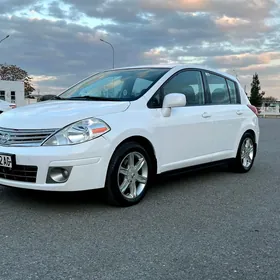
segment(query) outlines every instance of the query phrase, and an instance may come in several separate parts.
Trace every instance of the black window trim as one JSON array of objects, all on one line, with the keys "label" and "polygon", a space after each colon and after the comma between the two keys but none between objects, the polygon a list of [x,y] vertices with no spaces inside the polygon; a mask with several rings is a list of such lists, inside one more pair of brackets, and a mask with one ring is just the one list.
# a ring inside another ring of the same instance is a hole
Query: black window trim
[{"label": "black window trim", "polygon": [[[241,98],[239,88],[236,82],[236,81],[233,80],[224,75],[217,73],[213,71],[207,70],[202,70],[205,81],[206,92],[207,98],[208,103],[205,105],[220,105],[218,104],[213,104],[212,101],[210,89],[207,80],[206,73],[207,73],[218,76],[225,79],[228,91],[230,103],[226,104],[219,104],[222,105],[236,105],[241,104]],[[236,91],[236,99],[237,103],[231,103],[231,100],[230,93],[227,80],[228,80],[234,83]]]},{"label": "black window trim", "polygon": [[182,69],[173,74],[165,81],[164,82],[157,90],[148,101],[147,103],[147,107],[150,109],[160,109],[162,108],[162,104],[158,107],[153,107],[151,103],[152,103],[152,100],[157,93],[162,90],[163,87],[173,78],[183,72],[193,71],[200,72],[202,80],[202,84],[204,92],[203,91],[204,103],[202,104],[185,106],[186,108],[191,107],[198,107],[208,105],[206,101],[207,101],[206,86],[204,74],[203,71],[205,70],[198,68],[185,68],[183,69]]}]

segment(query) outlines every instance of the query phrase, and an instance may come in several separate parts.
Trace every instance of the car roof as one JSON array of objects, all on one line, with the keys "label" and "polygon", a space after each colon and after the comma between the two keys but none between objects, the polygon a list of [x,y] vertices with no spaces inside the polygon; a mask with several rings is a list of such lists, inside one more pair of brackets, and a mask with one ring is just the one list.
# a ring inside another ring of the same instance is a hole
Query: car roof
[{"label": "car roof", "polygon": [[236,78],[236,77],[227,73],[216,69],[212,69],[205,66],[198,65],[182,64],[153,64],[149,65],[139,65],[135,66],[123,67],[112,69],[109,70],[119,70],[132,69],[151,68],[166,68],[171,70],[172,69],[176,71],[180,71],[181,70],[190,68],[195,69],[199,69],[217,73],[237,82],[239,82]]}]

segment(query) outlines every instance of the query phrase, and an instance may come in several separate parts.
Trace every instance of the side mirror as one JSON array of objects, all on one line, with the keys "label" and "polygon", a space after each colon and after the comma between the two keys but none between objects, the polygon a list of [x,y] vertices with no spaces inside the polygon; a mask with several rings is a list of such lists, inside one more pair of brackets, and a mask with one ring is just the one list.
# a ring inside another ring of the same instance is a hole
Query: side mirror
[{"label": "side mirror", "polygon": [[180,93],[170,93],[165,96],[163,102],[162,113],[164,117],[169,117],[171,114],[171,109],[175,107],[182,107],[186,106],[186,97],[184,94]]}]

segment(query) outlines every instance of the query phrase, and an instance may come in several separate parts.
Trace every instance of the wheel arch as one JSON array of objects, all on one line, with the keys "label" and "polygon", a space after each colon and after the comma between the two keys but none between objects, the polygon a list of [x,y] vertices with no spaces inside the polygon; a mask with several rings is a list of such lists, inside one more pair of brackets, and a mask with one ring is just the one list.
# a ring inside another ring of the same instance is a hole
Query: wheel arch
[{"label": "wheel arch", "polygon": [[248,129],[246,130],[242,133],[238,143],[237,147],[235,151],[235,156],[237,156],[238,150],[239,149],[241,140],[246,133],[248,133],[253,137],[255,148],[255,154],[257,151],[257,140],[256,136],[257,138],[256,132],[252,129]]},{"label": "wheel arch", "polygon": [[243,134],[244,135],[246,133],[248,133],[252,135],[254,139],[255,143],[256,141],[256,133],[251,129],[246,130]]},{"label": "wheel arch", "polygon": [[155,149],[153,145],[149,139],[143,136],[139,135],[133,135],[135,136],[130,136],[121,141],[115,148],[112,154],[111,159],[119,147],[125,143],[132,142],[138,143],[140,145],[147,150],[147,151],[151,157],[152,162],[153,160],[154,172],[157,173],[158,163],[158,162]]},{"label": "wheel arch", "polygon": [[254,141],[255,149],[255,155],[256,155],[258,147],[257,143],[256,138],[257,137],[255,131],[251,129],[248,129],[243,135],[246,133],[248,133],[252,135]]}]

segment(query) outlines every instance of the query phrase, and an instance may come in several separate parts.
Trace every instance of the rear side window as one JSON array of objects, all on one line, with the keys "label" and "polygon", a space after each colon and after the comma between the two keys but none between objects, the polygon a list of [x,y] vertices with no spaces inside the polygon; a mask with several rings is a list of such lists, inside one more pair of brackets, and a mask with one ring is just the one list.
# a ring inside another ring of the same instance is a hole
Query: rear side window
[{"label": "rear side window", "polygon": [[233,81],[227,80],[230,96],[231,104],[237,104],[238,102],[238,94],[236,89],[236,85]]},{"label": "rear side window", "polygon": [[210,92],[212,103],[213,104],[230,104],[230,99],[227,84],[225,78],[222,77],[214,74],[208,73],[206,73],[206,77]]}]

